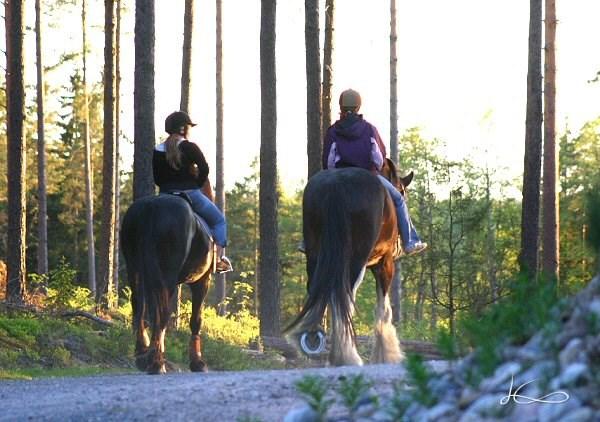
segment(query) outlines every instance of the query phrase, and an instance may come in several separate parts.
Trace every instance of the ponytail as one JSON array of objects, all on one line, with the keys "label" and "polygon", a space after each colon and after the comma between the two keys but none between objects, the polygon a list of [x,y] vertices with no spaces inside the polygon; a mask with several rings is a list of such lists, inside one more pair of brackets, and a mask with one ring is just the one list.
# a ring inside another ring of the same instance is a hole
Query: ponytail
[{"label": "ponytail", "polygon": [[178,146],[179,142],[179,137],[170,135],[165,142],[166,160],[169,165],[176,170],[179,170],[181,166],[181,152]]}]

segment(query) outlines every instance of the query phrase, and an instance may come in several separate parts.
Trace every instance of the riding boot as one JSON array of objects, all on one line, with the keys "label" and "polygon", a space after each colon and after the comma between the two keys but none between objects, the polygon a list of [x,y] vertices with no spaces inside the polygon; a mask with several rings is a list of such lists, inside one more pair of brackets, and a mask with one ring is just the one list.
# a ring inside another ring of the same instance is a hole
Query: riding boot
[{"label": "riding boot", "polygon": [[233,271],[233,267],[228,257],[224,255],[224,248],[220,247],[217,247],[217,256],[216,271],[214,271],[218,274],[224,273],[231,272]]}]

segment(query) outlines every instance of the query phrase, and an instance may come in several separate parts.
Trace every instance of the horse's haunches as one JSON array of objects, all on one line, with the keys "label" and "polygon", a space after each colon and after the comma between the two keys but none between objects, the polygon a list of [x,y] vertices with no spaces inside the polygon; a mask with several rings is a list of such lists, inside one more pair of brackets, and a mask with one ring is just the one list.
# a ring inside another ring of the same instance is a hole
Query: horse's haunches
[{"label": "horse's haunches", "polygon": [[[325,310],[329,308],[332,320],[331,347],[329,359],[331,365],[362,365],[363,361],[357,351],[352,319],[354,312],[356,292],[364,277],[366,268],[371,269],[376,279],[377,301],[375,331],[375,346],[371,359],[373,363],[394,363],[402,360],[403,356],[392,319],[389,294],[394,272],[393,254],[398,234],[396,215],[392,201],[377,177],[365,170],[354,168],[347,168],[330,171],[322,171],[311,178],[305,188],[303,200],[303,226],[307,260],[308,294],[301,312],[288,329],[297,340],[304,333],[315,331],[321,324]],[[404,185],[400,185],[392,161],[387,161],[389,179],[403,191],[413,177]]]},{"label": "horse's haunches", "polygon": [[[178,284],[189,279],[191,274],[196,275],[189,283],[192,295],[192,314],[190,320],[191,335],[189,348],[190,370],[197,372],[206,371],[206,365],[202,359],[200,335],[202,304],[206,295],[211,274],[213,245],[209,236],[198,225],[192,209],[184,199],[170,195],[142,198],[131,205],[124,217],[121,232],[121,245],[127,266],[128,280],[132,291],[131,298],[133,314],[133,329],[136,336],[135,353],[136,368],[151,374],[166,373],[165,346],[165,334],[170,315],[170,302]],[[151,336],[149,337],[146,328],[150,328]]]}]

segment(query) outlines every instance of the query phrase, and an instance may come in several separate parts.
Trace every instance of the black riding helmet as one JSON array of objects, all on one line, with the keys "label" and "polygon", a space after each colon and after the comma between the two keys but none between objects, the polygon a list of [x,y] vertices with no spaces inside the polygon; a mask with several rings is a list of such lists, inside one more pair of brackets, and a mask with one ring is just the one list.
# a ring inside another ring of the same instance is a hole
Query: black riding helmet
[{"label": "black riding helmet", "polygon": [[186,125],[195,126],[197,125],[192,122],[189,116],[186,112],[182,111],[177,111],[170,114],[165,120],[165,131],[169,134],[183,134]]}]

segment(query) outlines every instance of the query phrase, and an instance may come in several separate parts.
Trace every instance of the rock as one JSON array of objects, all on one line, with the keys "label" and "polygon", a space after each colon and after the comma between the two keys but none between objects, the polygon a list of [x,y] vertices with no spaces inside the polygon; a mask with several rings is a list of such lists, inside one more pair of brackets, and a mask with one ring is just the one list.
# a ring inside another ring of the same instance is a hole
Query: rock
[{"label": "rock", "polygon": [[552,378],[557,373],[557,364],[551,360],[544,360],[537,363],[527,370],[515,377],[514,381],[513,390],[528,382],[532,382],[521,391],[531,392],[530,390],[538,384],[536,380],[546,381]]},{"label": "rock", "polygon": [[432,395],[442,401],[455,401],[460,393],[460,389],[458,385],[452,379],[451,374],[446,374],[439,378],[435,377],[431,379],[428,383],[428,387],[431,391]]},{"label": "rock", "polygon": [[579,409],[581,406],[581,402],[577,398],[571,397],[569,400],[563,403],[551,404],[547,404],[540,406],[539,415],[539,422],[552,422],[559,421],[563,420],[563,415],[566,415],[575,410]]},{"label": "rock", "polygon": [[394,420],[390,414],[382,410],[380,410],[376,412],[368,419],[368,421],[375,422],[393,422]]},{"label": "rock", "polygon": [[498,367],[494,373],[493,377],[485,380],[481,383],[480,388],[482,391],[489,392],[495,392],[500,389],[503,391],[507,391],[510,385],[511,379],[513,377],[519,373],[521,369],[521,364],[517,362],[509,362]]},{"label": "rock", "polygon": [[374,414],[378,409],[378,404],[377,397],[369,394],[367,394],[359,398],[356,404],[353,409],[353,415],[357,418],[368,418]]},{"label": "rock", "polygon": [[533,362],[538,361],[543,353],[539,348],[523,347],[517,351],[515,355],[517,360],[524,362]]},{"label": "rock", "polygon": [[583,341],[579,338],[575,338],[570,340],[566,347],[561,351],[559,355],[559,359],[561,367],[565,368],[569,365],[581,359],[581,357],[583,350]]},{"label": "rock", "polygon": [[539,422],[539,415],[541,404],[539,403],[533,403],[531,404],[523,405],[515,404],[509,416],[504,419],[508,421],[529,422]]},{"label": "rock", "polygon": [[581,408],[570,413],[565,415],[564,417],[560,419],[560,422],[598,422],[597,416],[599,415],[594,415],[592,409],[585,407],[586,408]]},{"label": "rock", "polygon": [[477,391],[470,387],[466,387],[462,392],[458,404],[461,409],[465,409],[466,408],[477,399],[481,396],[481,393]]},{"label": "rock", "polygon": [[456,413],[456,406],[446,402],[442,402],[433,407],[434,408],[429,409],[425,415],[427,421],[436,422],[444,417],[449,417],[451,414]]},{"label": "rock", "polygon": [[318,413],[311,407],[307,404],[298,407],[293,409],[287,413],[282,422],[319,422],[321,419]]},{"label": "rock", "polygon": [[559,386],[572,386],[577,385],[577,383],[583,380],[587,380],[589,376],[590,371],[589,367],[585,364],[581,363],[571,363],[563,372],[559,378]]},{"label": "rock", "polygon": [[[497,417],[506,412],[505,407],[500,404],[501,395],[496,394],[487,394],[477,399],[466,411],[465,416],[469,415],[480,416],[478,417],[485,416]],[[460,420],[463,421],[462,417]]]},{"label": "rock", "polygon": [[597,299],[592,300],[588,306],[588,309],[590,313],[594,315],[598,318],[600,319],[600,298],[595,298]]}]

